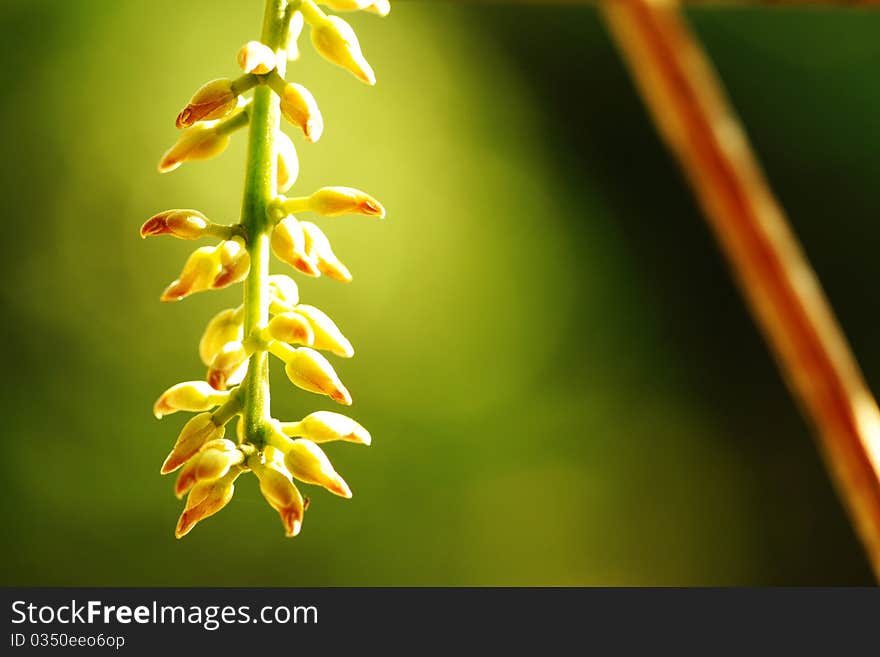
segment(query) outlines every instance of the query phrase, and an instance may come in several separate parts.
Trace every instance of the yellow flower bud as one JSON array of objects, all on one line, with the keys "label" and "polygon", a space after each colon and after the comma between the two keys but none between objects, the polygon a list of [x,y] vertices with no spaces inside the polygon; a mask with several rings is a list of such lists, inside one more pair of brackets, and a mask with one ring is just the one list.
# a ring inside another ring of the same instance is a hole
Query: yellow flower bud
[{"label": "yellow flower bud", "polygon": [[162,235],[170,235],[183,240],[194,240],[204,236],[210,223],[204,215],[196,210],[186,209],[173,209],[155,215],[145,222],[141,228],[140,233],[142,237]]},{"label": "yellow flower bud", "polygon": [[216,426],[211,413],[206,412],[195,416],[186,423],[180,433],[172,450],[166,458],[161,468],[162,475],[172,472],[191,459],[204,445],[210,441],[224,438],[225,426]]},{"label": "yellow flower bud", "polygon": [[391,7],[390,0],[374,0],[372,5],[366,8],[366,10],[376,14],[383,17],[387,16],[391,12]]},{"label": "yellow flower bud", "polygon": [[351,405],[352,401],[350,394],[341,381],[330,363],[319,352],[307,347],[292,350],[286,361],[285,371],[290,381],[296,386],[308,391],[326,395],[343,405]]},{"label": "yellow flower bud", "polygon": [[336,11],[353,11],[366,10],[384,17],[390,13],[390,4],[389,0],[322,0],[322,4]]},{"label": "yellow flower bud", "polygon": [[310,276],[321,276],[317,261],[308,255],[306,251],[306,238],[301,225],[294,217],[287,217],[275,225],[270,238],[270,246],[276,257],[303,273]]},{"label": "yellow flower bud", "polygon": [[281,96],[280,108],[283,115],[288,121],[302,129],[306,140],[313,142],[317,142],[323,131],[324,124],[322,115],[314,97],[304,86],[296,83],[289,83],[284,86]]},{"label": "yellow flower bud", "polygon": [[245,73],[262,74],[268,73],[276,67],[275,53],[271,48],[264,44],[257,41],[250,41],[241,47],[237,55],[238,64]]},{"label": "yellow flower bud", "polygon": [[274,317],[269,323],[268,327],[270,334],[274,339],[289,343],[303,344],[312,347],[316,336],[308,320],[303,315],[295,313],[283,313]]},{"label": "yellow flower bud", "polygon": [[222,346],[213,359],[210,365],[206,378],[209,385],[218,390],[225,390],[230,383],[230,379],[236,374],[247,361],[250,355],[240,341],[230,341]]},{"label": "yellow flower bud", "polygon": [[349,187],[334,186],[321,188],[308,198],[309,209],[318,214],[326,216],[337,216],[347,214],[360,214],[385,218],[385,210],[379,201],[363,191]]},{"label": "yellow flower bud", "polygon": [[234,469],[222,478],[198,483],[193,486],[188,495],[186,507],[179,520],[175,532],[176,538],[181,538],[185,535],[200,521],[216,513],[226,506],[233,496],[234,492],[234,481],[240,473],[240,469]]},{"label": "yellow flower bud", "polygon": [[277,185],[279,192],[285,192],[295,183],[299,173],[299,162],[297,153],[294,144],[286,134],[279,130],[276,134],[277,164]]},{"label": "yellow flower bud", "polygon": [[328,16],[323,20],[312,25],[311,40],[316,50],[328,61],[348,70],[359,79],[367,84],[374,85],[376,81],[375,75],[372,68],[363,55],[356,35],[352,27],[348,23],[338,16]]},{"label": "yellow flower bud", "polygon": [[330,317],[314,306],[306,305],[298,305],[294,311],[306,319],[314,332],[313,341],[310,345],[316,349],[327,350],[341,357],[349,358],[354,355],[354,349],[350,342],[342,333]]},{"label": "yellow flower bud", "polygon": [[[278,463],[270,457],[265,464],[254,465],[253,470],[258,478],[261,492],[266,500],[279,514],[288,537],[295,537],[300,531],[304,513],[304,502],[301,494],[293,482],[290,474],[283,464]],[[268,446],[267,451],[274,449]]]},{"label": "yellow flower bud", "polygon": [[161,296],[161,300],[166,302],[173,301],[178,301],[195,292],[210,289],[215,279],[221,272],[223,268],[217,247],[200,247],[193,252],[186,262],[179,277],[168,286]]},{"label": "yellow flower bud", "polygon": [[172,171],[177,168],[184,162],[210,159],[222,153],[227,147],[230,141],[229,133],[218,134],[214,129],[215,122],[206,122],[197,124],[185,129],[180,135],[178,140],[163,156],[158,166],[159,173],[164,173]]},{"label": "yellow flower bud", "polygon": [[[203,444],[196,454],[189,458],[180,470],[174,488],[175,495],[179,499],[190,490],[198,480],[215,479],[227,472],[223,471],[219,476],[204,476],[199,473],[199,469],[204,456],[210,451],[218,450],[223,453],[236,449],[236,444],[229,440],[220,438],[210,440]],[[206,461],[206,468],[211,464]],[[210,473],[214,471],[205,470]]]},{"label": "yellow flower bud", "polygon": [[341,476],[336,472],[327,456],[318,445],[307,439],[299,439],[291,442],[286,452],[285,459],[285,466],[295,478],[306,483],[319,485],[331,492],[345,498],[351,498],[352,494],[350,488]]},{"label": "yellow flower bud", "polygon": [[219,289],[240,281],[246,277],[250,266],[250,259],[242,238],[237,237],[225,241],[214,247],[202,247],[193,252],[185,264],[179,278],[172,282],[162,294],[161,301],[178,301],[193,293],[209,289]]},{"label": "yellow flower bud", "polygon": [[234,92],[231,80],[223,78],[209,82],[196,91],[189,103],[179,114],[176,121],[176,128],[187,128],[200,121],[216,119],[220,119],[228,115],[238,106],[238,95]]},{"label": "yellow flower bud", "polygon": [[320,443],[340,440],[365,445],[371,445],[371,435],[365,428],[355,421],[341,414],[327,411],[319,411],[310,414],[298,422],[282,424],[283,432],[287,435],[306,438],[316,443]]},{"label": "yellow flower bud", "polygon": [[350,271],[335,255],[328,240],[322,231],[314,224],[310,222],[299,222],[305,237],[307,255],[318,262],[318,267],[321,273],[341,282],[350,282],[352,278]]},{"label": "yellow flower bud", "polygon": [[218,248],[218,252],[221,269],[210,286],[215,289],[219,289],[243,280],[248,274],[250,266],[250,257],[242,238],[237,237],[224,241]]},{"label": "yellow flower bud", "polygon": [[299,302],[299,293],[297,284],[289,276],[283,275],[272,275],[268,277],[268,283],[270,294],[270,305],[276,306],[276,309],[282,312],[292,311]]},{"label": "yellow flower bud", "polygon": [[230,393],[217,390],[204,381],[189,381],[174,385],[163,393],[154,404],[153,412],[157,419],[178,411],[189,411],[196,412],[205,411],[226,401]]},{"label": "yellow flower bud", "polygon": [[209,322],[201,338],[199,345],[199,354],[202,361],[205,365],[210,365],[214,358],[224,345],[229,342],[241,341],[243,337],[243,319],[241,309],[234,309],[230,308],[222,311],[213,317]]},{"label": "yellow flower bud", "polygon": [[301,12],[298,11],[291,17],[287,44],[285,48],[287,58],[292,61],[299,59],[300,55],[300,51],[298,41],[304,27],[304,18]]},{"label": "yellow flower bud", "polygon": [[198,462],[194,472],[197,481],[205,481],[217,479],[224,476],[229,472],[230,468],[243,462],[244,455],[231,440],[224,440],[220,441],[214,441],[209,445],[205,445],[198,457]]}]

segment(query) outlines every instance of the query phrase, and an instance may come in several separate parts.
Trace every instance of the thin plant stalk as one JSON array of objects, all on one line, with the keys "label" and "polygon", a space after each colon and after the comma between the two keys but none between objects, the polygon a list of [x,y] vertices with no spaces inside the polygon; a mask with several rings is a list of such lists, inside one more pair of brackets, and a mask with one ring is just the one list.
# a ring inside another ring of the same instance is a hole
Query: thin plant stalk
[{"label": "thin plant stalk", "polygon": [[[269,241],[272,228],[268,211],[269,203],[277,196],[275,139],[280,123],[279,97],[267,86],[260,86],[254,90],[248,141],[246,173],[241,219],[247,235],[251,264],[249,273],[244,285],[244,335],[250,335],[267,324],[269,312],[267,281],[269,274]],[[270,416],[270,397],[268,387],[268,352],[259,347],[252,356],[246,377],[242,384],[247,402],[244,408],[244,432],[258,443],[263,442],[266,423]],[[285,46],[288,22],[285,10],[286,0],[266,0],[261,42],[278,52]],[[276,59],[277,74],[283,77],[286,58],[282,52]]]}]

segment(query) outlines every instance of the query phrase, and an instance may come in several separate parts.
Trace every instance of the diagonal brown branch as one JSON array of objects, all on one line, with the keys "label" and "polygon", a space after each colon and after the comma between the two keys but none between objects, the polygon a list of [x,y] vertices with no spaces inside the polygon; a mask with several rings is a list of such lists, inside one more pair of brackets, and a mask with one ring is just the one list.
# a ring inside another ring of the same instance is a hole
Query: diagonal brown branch
[{"label": "diagonal brown branch", "polygon": [[682,18],[675,0],[606,0],[600,7],[660,131],[681,164],[745,296],[793,392],[817,431],[819,443],[875,572],[880,575],[880,414],[817,280],[764,177],[741,128],[704,53]]}]

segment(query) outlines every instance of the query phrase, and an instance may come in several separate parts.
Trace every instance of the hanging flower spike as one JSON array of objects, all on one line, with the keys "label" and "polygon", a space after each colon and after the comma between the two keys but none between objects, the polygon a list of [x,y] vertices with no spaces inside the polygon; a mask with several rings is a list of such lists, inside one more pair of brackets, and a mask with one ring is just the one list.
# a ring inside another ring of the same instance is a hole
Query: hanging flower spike
[{"label": "hanging flower spike", "polygon": [[[245,74],[235,79],[219,78],[200,87],[177,117],[178,140],[159,160],[159,172],[171,172],[184,163],[214,158],[227,148],[235,131],[250,125],[247,181],[239,224],[217,225],[196,209],[172,209],[154,215],[141,226],[141,237],[170,236],[187,241],[207,237],[220,241],[193,250],[177,277],[163,292],[161,301],[179,301],[192,294],[245,282],[244,304],[217,312],[208,322],[198,344],[199,357],[207,368],[204,381],[184,381],[168,388],[153,405],[157,419],[183,410],[195,413],[183,426],[161,467],[161,474],[177,473],[173,494],[186,500],[174,533],[178,539],[231,502],[238,476],[253,471],[266,501],[279,514],[286,536],[299,535],[308,503],[293,480],[316,485],[346,499],[352,492],[318,444],[338,441],[370,445],[370,433],[353,419],[328,411],[316,411],[295,422],[282,422],[271,417],[268,372],[269,353],[283,360],[288,379],[300,389],[327,396],[341,405],[350,405],[353,399],[333,367],[318,349],[349,359],[355,353],[351,343],[328,315],[313,305],[301,304],[297,283],[288,276],[268,273],[269,252],[304,275],[350,281],[351,274],[335,255],[328,239],[316,224],[298,220],[293,213],[310,212],[325,218],[353,213],[384,218],[386,209],[373,197],[352,187],[323,187],[307,197],[281,197],[296,182],[300,166],[295,144],[281,129],[280,116],[300,130],[307,142],[317,142],[324,130],[324,120],[314,96],[301,84],[284,79],[287,62],[299,56],[298,38],[306,21],[311,25],[311,40],[320,54],[372,85],[376,80],[351,26],[340,18],[326,15],[312,0],[268,0],[262,36],[239,49],[236,60]],[[329,0],[324,4],[342,11],[364,10],[387,15],[388,0]],[[253,89],[253,98],[246,101],[244,94]],[[236,431],[226,431],[232,421]]]}]

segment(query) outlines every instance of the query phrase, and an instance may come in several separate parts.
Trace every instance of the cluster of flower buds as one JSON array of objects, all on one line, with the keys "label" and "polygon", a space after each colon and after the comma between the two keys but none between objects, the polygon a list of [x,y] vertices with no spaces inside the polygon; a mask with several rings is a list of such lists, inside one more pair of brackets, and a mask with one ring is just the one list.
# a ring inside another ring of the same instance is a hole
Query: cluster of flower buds
[{"label": "cluster of flower buds", "polygon": [[[219,244],[197,248],[187,259],[179,276],[162,292],[162,301],[178,301],[196,292],[222,288],[244,280],[260,289],[261,303],[246,295],[244,305],[220,311],[209,321],[199,343],[199,357],[207,369],[205,380],[180,383],[166,390],[153,405],[157,419],[181,410],[196,413],[183,427],[160,473],[178,472],[174,493],[187,499],[176,529],[178,539],[187,534],[198,522],[220,511],[233,497],[235,480],[244,472],[254,472],[266,501],[278,512],[287,536],[298,535],[308,503],[293,481],[320,486],[340,497],[351,498],[351,489],[334,468],[319,443],[341,441],[370,445],[370,433],[354,420],[336,412],[316,411],[293,423],[269,418],[267,402],[256,400],[250,385],[258,375],[257,389],[268,389],[265,368],[257,368],[248,376],[251,362],[265,352],[282,359],[288,379],[301,389],[326,396],[341,405],[350,405],[353,398],[321,350],[348,359],[355,353],[352,344],[328,315],[312,305],[301,304],[297,283],[287,275],[266,276],[264,268],[250,266],[253,243],[244,224],[223,225],[213,222],[196,209],[173,209],[152,216],[141,228],[142,237],[169,235],[183,240],[220,239]],[[288,38],[283,49],[274,49],[258,41],[247,42],[238,52],[237,61],[244,75],[213,80],[199,88],[176,118],[179,140],[160,158],[159,172],[170,172],[186,162],[212,158],[225,150],[233,132],[251,123],[251,103],[243,94],[263,84],[273,91],[282,117],[301,131],[306,141],[315,143],[324,131],[324,120],[314,96],[302,85],[284,80],[284,62],[299,57],[298,38],[308,24],[313,45],[321,55],[372,86],[376,78],[350,25],[338,16],[327,15],[314,0],[291,0],[283,13]],[[323,217],[356,214],[384,218],[386,209],[373,197],[352,187],[323,187],[307,197],[281,197],[296,181],[300,169],[295,143],[276,124],[273,136],[277,197],[264,199],[268,208],[262,235],[268,235],[271,251],[283,262],[309,276],[325,276],[348,283],[353,276],[334,253],[327,237],[315,223],[299,220],[295,215],[308,212]],[[338,11],[368,11],[384,16],[391,10],[388,0],[321,0],[321,4]],[[258,417],[254,409],[266,410],[262,425],[245,424],[245,417]],[[226,425],[238,418],[236,435],[227,434]],[[249,303],[265,304],[256,311]],[[258,311],[265,319],[254,320]]]}]

